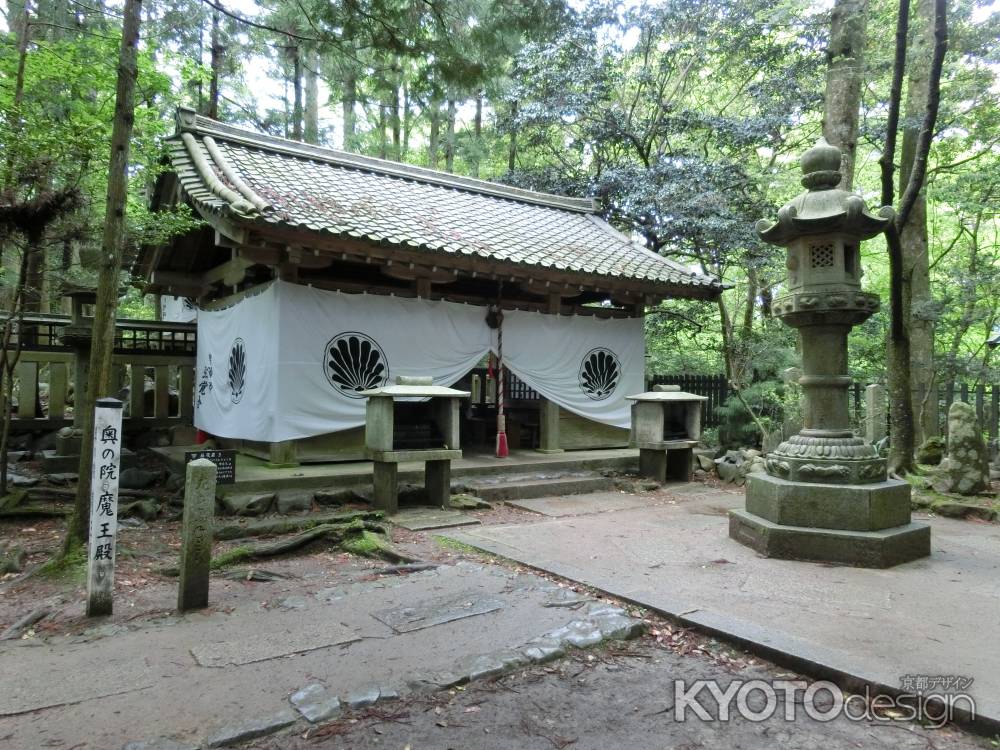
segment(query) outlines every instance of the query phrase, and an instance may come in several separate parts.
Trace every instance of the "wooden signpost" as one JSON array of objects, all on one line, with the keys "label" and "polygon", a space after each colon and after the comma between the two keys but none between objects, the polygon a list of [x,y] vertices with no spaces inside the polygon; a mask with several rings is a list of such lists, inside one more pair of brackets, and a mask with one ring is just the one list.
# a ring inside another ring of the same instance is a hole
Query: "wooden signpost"
[{"label": "wooden signpost", "polygon": [[117,525],[119,474],[121,447],[122,402],[112,398],[98,399],[95,407],[93,437],[93,461],[91,481],[91,500],[88,554],[87,616],[111,615],[113,607],[113,591]]}]

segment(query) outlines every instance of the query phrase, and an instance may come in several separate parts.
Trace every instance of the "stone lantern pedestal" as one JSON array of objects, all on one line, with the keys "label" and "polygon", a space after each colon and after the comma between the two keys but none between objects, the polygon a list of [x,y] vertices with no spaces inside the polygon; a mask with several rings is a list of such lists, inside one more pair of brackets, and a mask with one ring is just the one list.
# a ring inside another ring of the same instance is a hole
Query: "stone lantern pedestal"
[{"label": "stone lantern pedestal", "polygon": [[778,212],[778,222],[759,221],[757,228],[763,240],[787,248],[788,292],[773,301],[773,315],[799,331],[802,352],[803,428],[765,457],[765,472],[747,476],[745,509],[730,512],[730,537],[770,557],[821,561],[868,567],[886,567],[930,555],[930,527],[910,520],[910,486],[905,482],[887,479],[885,462],[873,446],[854,434],[849,422],[847,337],[852,327],[867,319],[879,306],[878,296],[861,291],[860,242],[880,234],[892,216],[891,209],[882,209],[878,216],[867,212],[861,196],[839,189],[840,150],[822,141],[801,158],[805,191]]}]

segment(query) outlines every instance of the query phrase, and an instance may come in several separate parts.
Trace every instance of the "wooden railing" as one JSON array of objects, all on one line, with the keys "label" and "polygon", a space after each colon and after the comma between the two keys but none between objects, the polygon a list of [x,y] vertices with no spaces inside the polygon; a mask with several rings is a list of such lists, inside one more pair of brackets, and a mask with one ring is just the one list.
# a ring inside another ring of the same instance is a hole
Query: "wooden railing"
[{"label": "wooden railing", "polygon": [[[122,320],[117,322],[113,360],[115,385],[113,395],[125,401],[125,425],[126,429],[160,428],[178,424],[190,424],[193,418],[193,400],[196,341],[196,326],[192,323],[168,323],[152,321]],[[14,393],[16,406],[12,426],[13,431],[45,431],[71,425],[75,390],[75,358],[72,350],[61,343],[60,333],[70,322],[69,316],[51,315],[34,315],[25,317],[20,333],[23,346],[15,371]]]}]

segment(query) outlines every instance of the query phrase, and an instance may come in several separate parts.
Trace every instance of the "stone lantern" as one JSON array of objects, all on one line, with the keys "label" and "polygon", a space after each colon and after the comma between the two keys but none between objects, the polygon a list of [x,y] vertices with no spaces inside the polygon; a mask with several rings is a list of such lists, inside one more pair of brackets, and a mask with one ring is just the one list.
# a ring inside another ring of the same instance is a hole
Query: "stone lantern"
[{"label": "stone lantern", "polygon": [[910,486],[902,481],[887,479],[886,462],[875,447],[854,434],[849,422],[847,337],[852,327],[869,318],[879,307],[878,296],[861,291],[860,243],[881,233],[893,216],[892,208],[882,208],[877,215],[868,212],[861,196],[839,188],[841,151],[822,140],[801,157],[804,192],[779,210],[777,222],[761,220],[756,228],[764,241],[787,248],[787,292],[773,301],[773,315],[799,331],[803,373],[798,381],[804,393],[803,429],[765,456],[765,473],[751,473],[746,482],[746,509],[730,512],[730,537],[770,557],[825,561],[868,567],[886,567],[930,555],[930,527],[910,520]]}]

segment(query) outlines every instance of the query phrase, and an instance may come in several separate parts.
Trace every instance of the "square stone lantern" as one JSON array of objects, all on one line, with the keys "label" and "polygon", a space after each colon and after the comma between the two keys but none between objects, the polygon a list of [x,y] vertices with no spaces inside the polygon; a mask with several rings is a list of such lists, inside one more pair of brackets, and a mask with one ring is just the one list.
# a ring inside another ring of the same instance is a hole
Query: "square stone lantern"
[{"label": "square stone lantern", "polygon": [[367,397],[365,441],[367,458],[373,461],[374,502],[375,508],[393,515],[398,509],[398,463],[424,461],[426,490],[431,503],[445,508],[450,498],[450,461],[462,457],[459,429],[460,423],[459,400],[470,396],[469,392],[433,385],[432,378],[397,376],[396,383],[361,392]]},{"label": "square stone lantern", "polygon": [[730,537],[770,557],[822,561],[868,567],[887,567],[930,555],[930,528],[925,524],[911,522],[909,484],[887,478],[886,463],[874,446],[854,434],[849,421],[848,394],[849,387],[847,338],[851,329],[879,309],[878,296],[861,291],[860,243],[883,232],[894,213],[885,207],[876,215],[868,212],[861,196],[839,188],[841,152],[823,140],[802,156],[803,186],[808,189],[779,210],[777,223],[763,220],[756,226],[762,240],[786,248],[787,288],[773,303],[772,314],[799,331],[802,361],[803,429],[765,456],[765,472],[748,475],[746,486],[746,509],[730,512]]},{"label": "square stone lantern", "polygon": [[702,403],[708,401],[706,397],[680,391],[680,387],[675,385],[656,385],[652,391],[625,397],[632,402],[632,445],[640,450],[639,467],[640,474],[662,483],[668,480],[691,481],[693,450],[700,438]]}]

